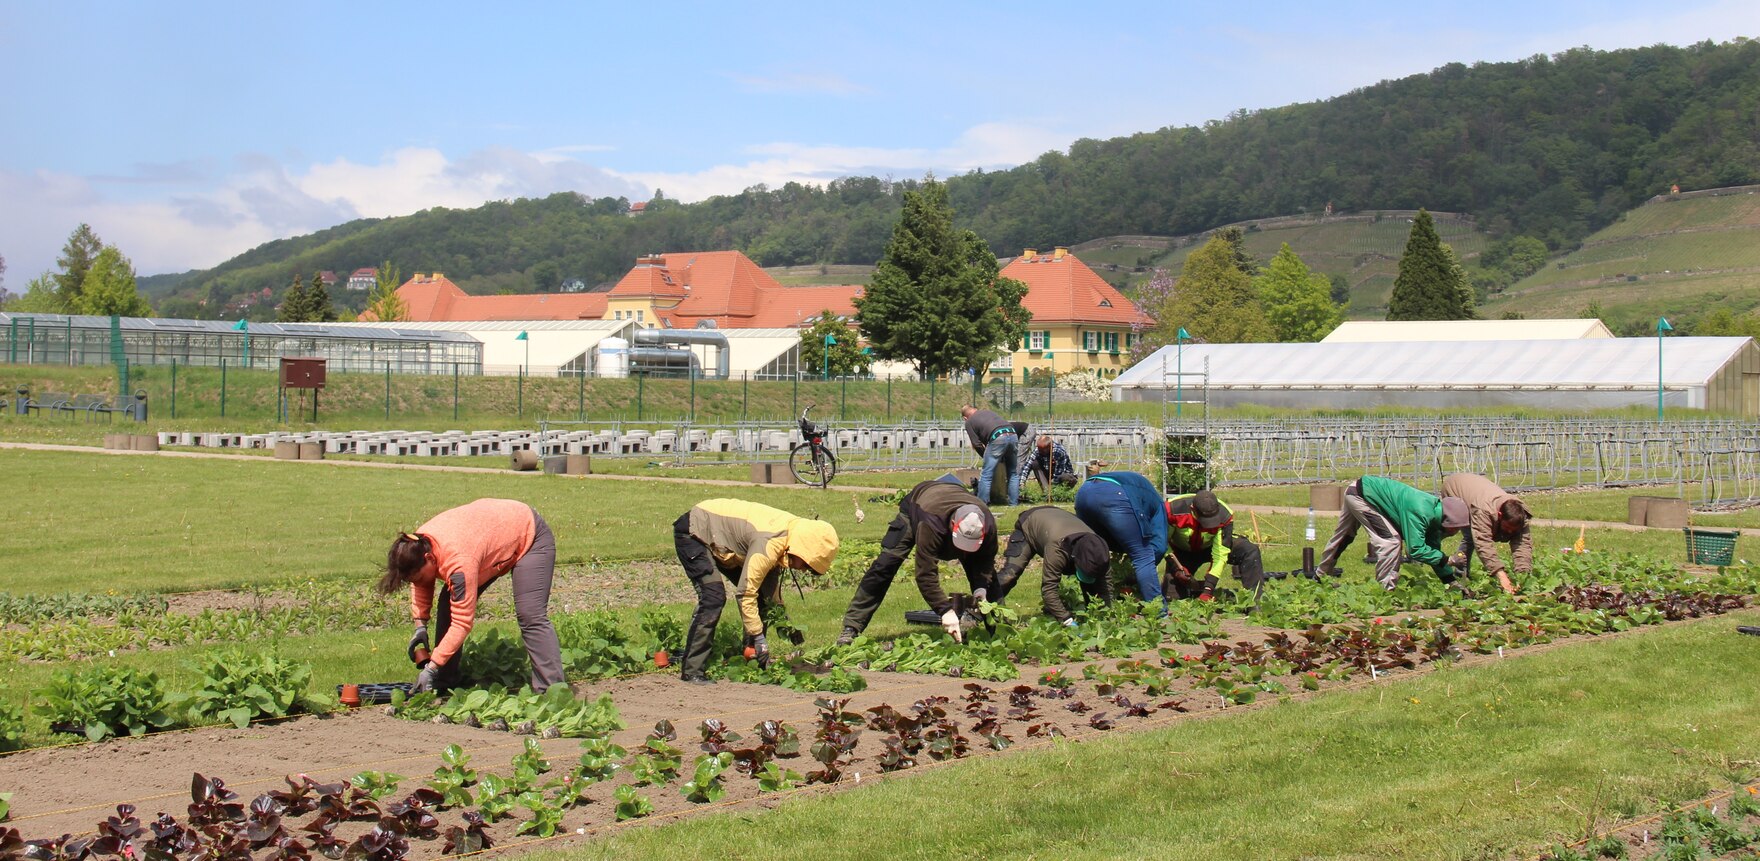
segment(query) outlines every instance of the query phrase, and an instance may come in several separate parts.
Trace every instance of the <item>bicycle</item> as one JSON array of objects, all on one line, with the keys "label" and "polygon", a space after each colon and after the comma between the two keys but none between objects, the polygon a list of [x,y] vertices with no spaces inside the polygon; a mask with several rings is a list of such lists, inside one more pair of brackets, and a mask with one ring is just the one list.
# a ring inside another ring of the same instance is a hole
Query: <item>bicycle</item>
[{"label": "bicycle", "polygon": [[789,460],[791,469],[799,482],[806,485],[827,488],[837,471],[837,459],[834,453],[824,445],[824,436],[818,427],[806,417],[814,405],[810,404],[802,411],[799,421],[799,427],[803,440],[791,449]]}]

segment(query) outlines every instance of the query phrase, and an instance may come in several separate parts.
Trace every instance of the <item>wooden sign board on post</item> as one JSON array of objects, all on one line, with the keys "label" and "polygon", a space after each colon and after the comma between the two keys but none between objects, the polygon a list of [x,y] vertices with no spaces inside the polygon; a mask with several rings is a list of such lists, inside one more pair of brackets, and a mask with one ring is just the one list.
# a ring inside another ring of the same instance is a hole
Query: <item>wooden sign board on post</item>
[{"label": "wooden sign board on post", "polygon": [[327,359],[319,357],[284,357],[280,358],[280,386],[283,391],[283,399],[287,389],[308,389],[312,391],[312,421],[316,423],[318,411],[318,398],[317,393],[325,387],[327,371]]}]

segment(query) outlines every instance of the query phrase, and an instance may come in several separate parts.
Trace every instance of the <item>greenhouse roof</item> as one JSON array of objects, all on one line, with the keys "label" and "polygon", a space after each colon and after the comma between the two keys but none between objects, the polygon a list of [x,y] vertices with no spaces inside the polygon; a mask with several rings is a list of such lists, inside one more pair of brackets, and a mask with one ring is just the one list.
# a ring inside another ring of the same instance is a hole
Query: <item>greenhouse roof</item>
[{"label": "greenhouse roof", "polygon": [[[325,338],[360,340],[430,342],[476,342],[474,338],[461,332],[411,326],[394,328],[367,328],[342,324],[249,322],[245,331],[235,330],[236,322],[212,320],[124,317],[119,320],[121,329],[129,333],[152,332],[175,334],[249,335],[262,337]],[[90,315],[22,314],[0,312],[0,326],[25,325],[32,321],[39,327],[71,327],[75,329],[110,329],[111,317]]]},{"label": "greenhouse roof", "polygon": [[[1167,345],[1119,375],[1112,384],[1115,389],[1174,387],[1177,368],[1191,375],[1208,370],[1210,388],[1313,389],[1596,389],[1654,388],[1658,382],[1657,338],[1590,338],[1573,340],[1522,340],[1500,341],[1232,344],[1187,344],[1181,349]],[[1743,337],[1677,337],[1664,340],[1662,368],[1665,385],[1676,388],[1702,386],[1738,355],[1750,339]],[[1192,376],[1185,377],[1184,386],[1196,385]]]},{"label": "greenhouse roof", "polygon": [[1322,343],[1345,342],[1476,341],[1515,341],[1595,338],[1610,338],[1614,335],[1598,318],[1578,319],[1462,320],[1434,321],[1345,321],[1323,339]]}]

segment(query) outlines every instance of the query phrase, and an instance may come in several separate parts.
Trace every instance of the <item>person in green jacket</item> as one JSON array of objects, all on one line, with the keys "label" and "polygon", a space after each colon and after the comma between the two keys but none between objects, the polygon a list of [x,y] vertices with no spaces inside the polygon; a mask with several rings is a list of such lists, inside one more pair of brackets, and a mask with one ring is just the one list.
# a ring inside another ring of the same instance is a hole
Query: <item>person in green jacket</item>
[{"label": "person in green jacket", "polygon": [[1317,573],[1336,576],[1338,560],[1354,539],[1359,528],[1366,530],[1375,561],[1377,579],[1390,592],[1397,584],[1403,559],[1429,565],[1443,581],[1454,581],[1457,565],[1441,550],[1441,539],[1458,533],[1470,523],[1467,503],[1456,497],[1438,497],[1392,479],[1376,476],[1364,476],[1347,487],[1337,527],[1317,563]]}]

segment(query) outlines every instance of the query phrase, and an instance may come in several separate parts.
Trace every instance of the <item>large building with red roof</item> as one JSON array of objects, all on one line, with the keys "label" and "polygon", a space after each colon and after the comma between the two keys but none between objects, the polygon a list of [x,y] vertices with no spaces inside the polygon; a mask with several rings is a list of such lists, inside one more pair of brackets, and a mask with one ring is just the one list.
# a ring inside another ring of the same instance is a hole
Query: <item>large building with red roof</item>
[{"label": "large building with red roof", "polygon": [[[856,313],[853,302],[864,290],[860,285],[785,287],[739,251],[662,253],[643,257],[607,292],[471,296],[440,273],[418,273],[398,289],[410,322],[581,320],[631,321],[640,328],[796,329],[827,311],[849,319]],[[1110,377],[1123,368],[1134,338],[1131,324],[1139,318],[1137,307],[1064,248],[1041,254],[1031,249],[1002,269],[1001,275],[1022,281],[1029,287],[1023,304],[1032,314],[1029,334],[1021,349],[1003,357],[992,366],[992,374],[1024,375],[1031,370],[1048,367],[1058,372],[1094,367]]]},{"label": "large building with red roof", "polygon": [[1114,376],[1128,366],[1128,356],[1137,336],[1131,329],[1142,317],[1136,305],[1061,246],[1046,254],[1029,248],[1001,270],[1000,276],[1022,281],[1028,289],[1022,305],[1031,313],[1028,336],[1020,349],[993,368],[993,373],[1006,363],[1010,373],[1024,376],[1028,371],[1047,368],[1059,373],[1092,367],[1107,376]]}]

